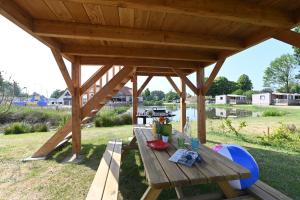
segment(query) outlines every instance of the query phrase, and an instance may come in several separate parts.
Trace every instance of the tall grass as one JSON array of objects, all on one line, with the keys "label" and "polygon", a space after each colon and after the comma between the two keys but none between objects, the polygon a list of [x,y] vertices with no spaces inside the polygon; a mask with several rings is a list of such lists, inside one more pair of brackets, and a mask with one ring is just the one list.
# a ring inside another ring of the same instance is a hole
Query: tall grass
[{"label": "tall grass", "polygon": [[17,122],[16,123],[12,123],[4,129],[4,134],[8,135],[9,134],[19,134],[35,132],[48,132],[49,129],[48,128],[46,124],[39,124],[31,125],[27,123],[23,123]]},{"label": "tall grass", "polygon": [[98,127],[110,127],[120,125],[125,125],[130,124],[132,123],[132,119],[130,113],[126,113],[126,112],[128,109],[128,107],[117,107],[119,108],[111,109],[102,109],[97,115],[94,120],[95,126]]},{"label": "tall grass", "polygon": [[58,126],[60,121],[63,117],[71,115],[69,110],[58,110],[46,108],[34,107],[25,107],[13,106],[8,112],[4,113],[0,113],[0,124],[4,124],[16,122],[25,122],[30,124],[43,123],[48,123],[52,126]]},{"label": "tall grass", "polygon": [[286,112],[274,109],[268,109],[264,111],[263,110],[262,116],[265,117],[270,117],[279,116],[283,116],[287,113]]}]

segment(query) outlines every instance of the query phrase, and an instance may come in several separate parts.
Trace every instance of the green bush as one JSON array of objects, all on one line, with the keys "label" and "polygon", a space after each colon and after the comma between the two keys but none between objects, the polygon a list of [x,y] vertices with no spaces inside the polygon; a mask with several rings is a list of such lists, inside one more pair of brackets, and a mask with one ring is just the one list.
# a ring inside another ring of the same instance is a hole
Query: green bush
[{"label": "green bush", "polygon": [[[132,119],[130,114],[128,113],[124,113],[129,109],[125,107],[118,107],[120,108],[110,109],[104,109],[100,111],[94,119],[95,127],[109,127],[113,126],[130,124],[132,123]],[[121,113],[123,114],[120,114]]]},{"label": "green bush", "polygon": [[285,112],[274,109],[268,109],[264,111],[263,111],[262,115],[263,117],[276,116],[284,116],[286,113]]},{"label": "green bush", "polygon": [[18,134],[27,133],[31,132],[32,128],[29,124],[16,122],[17,123],[13,123],[9,125],[9,126],[4,129],[4,134]]},{"label": "green bush", "polygon": [[32,132],[48,132],[49,130],[47,125],[42,123],[39,123],[32,126]]},{"label": "green bush", "polygon": [[116,114],[121,114],[126,112],[129,108],[130,107],[124,106],[120,106],[122,107],[117,107],[113,109]]},{"label": "green bush", "polygon": [[280,121],[280,126],[273,130],[269,135],[267,134],[258,137],[263,145],[268,145],[281,147],[298,151],[300,150],[300,134],[299,132],[293,124],[285,124],[281,122]]}]

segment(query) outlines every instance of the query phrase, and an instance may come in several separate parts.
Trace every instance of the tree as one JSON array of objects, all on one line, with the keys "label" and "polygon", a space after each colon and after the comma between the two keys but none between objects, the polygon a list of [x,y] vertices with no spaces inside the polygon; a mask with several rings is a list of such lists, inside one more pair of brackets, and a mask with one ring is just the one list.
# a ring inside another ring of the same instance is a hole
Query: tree
[{"label": "tree", "polygon": [[64,92],[64,90],[57,89],[53,91],[50,97],[53,98],[59,98]]},{"label": "tree", "polygon": [[146,100],[151,100],[151,94],[149,89],[147,88],[142,94],[143,99]]},{"label": "tree", "polygon": [[253,86],[252,82],[248,76],[249,75],[243,74],[238,78],[237,83],[237,84],[239,88],[240,89],[244,91],[252,90]]},{"label": "tree", "polygon": [[171,102],[175,100],[179,99],[179,97],[177,93],[172,91],[169,91],[167,94],[166,92],[165,99],[167,102]]},{"label": "tree", "polygon": [[214,80],[212,85],[209,89],[207,93],[208,96],[213,96],[225,94],[229,94],[233,92],[238,89],[237,83],[233,82],[235,81],[230,81],[225,77],[219,76],[221,77],[218,77]]},{"label": "tree", "polygon": [[244,91],[245,90],[239,89],[236,90],[232,93],[238,95],[243,95]]},{"label": "tree", "polygon": [[275,88],[284,87],[284,92],[290,93],[290,83],[294,81],[295,77],[295,70],[297,67],[297,63],[293,56],[288,54],[285,54],[271,62],[270,66],[266,68],[263,79],[264,83],[264,86],[269,87],[271,87],[270,86]]},{"label": "tree", "polygon": [[[294,46],[293,48],[294,50],[294,55],[295,59],[299,66],[300,64],[300,48],[298,48]],[[299,26],[295,28],[295,32],[300,33],[300,26]]]},{"label": "tree", "polygon": [[165,95],[163,91],[155,90],[151,92],[151,98],[154,100],[158,101],[159,100],[163,100],[165,97]]},{"label": "tree", "polygon": [[252,100],[252,95],[255,94],[260,93],[257,91],[250,90],[246,91],[242,94],[247,97],[246,98],[246,99],[251,100]]},{"label": "tree", "polygon": [[0,113],[4,113],[9,111],[13,102],[15,95],[16,92],[20,92],[20,89],[17,83],[17,82],[11,80],[11,76],[9,79],[10,80],[5,80],[3,76],[1,70],[0,72]]}]

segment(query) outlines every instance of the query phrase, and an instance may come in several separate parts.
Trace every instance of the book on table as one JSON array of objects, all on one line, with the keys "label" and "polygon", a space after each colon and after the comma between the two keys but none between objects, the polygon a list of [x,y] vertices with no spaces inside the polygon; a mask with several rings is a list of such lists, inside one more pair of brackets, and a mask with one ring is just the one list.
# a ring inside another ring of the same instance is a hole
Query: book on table
[{"label": "book on table", "polygon": [[189,167],[193,166],[194,163],[198,161],[200,161],[200,157],[198,153],[194,151],[190,151],[185,149],[179,149],[169,158],[169,162],[170,161],[177,163],[182,164]]}]

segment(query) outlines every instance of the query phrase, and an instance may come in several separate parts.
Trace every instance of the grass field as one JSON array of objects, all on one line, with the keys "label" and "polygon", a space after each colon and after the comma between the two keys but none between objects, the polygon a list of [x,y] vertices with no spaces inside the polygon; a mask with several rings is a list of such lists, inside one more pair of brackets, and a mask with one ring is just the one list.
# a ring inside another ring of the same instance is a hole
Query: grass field
[{"label": "grass field", "polygon": [[[45,161],[39,161],[22,163],[21,159],[28,157],[45,141],[54,133],[32,133],[20,135],[0,135],[0,199],[16,199],[20,200],[27,199],[84,199],[87,193],[96,171],[108,140],[114,138],[122,138],[125,142],[132,133],[132,126],[118,126],[120,127],[83,129],[82,153],[86,159],[80,164],[67,164],[62,162],[65,157],[71,153],[71,145],[67,146],[60,151],[55,152],[51,158]],[[261,180],[262,180],[295,199],[300,199],[300,153],[296,151],[286,150],[269,146],[264,146],[257,143],[248,142],[229,133],[225,135],[217,132],[208,130],[208,145],[211,146],[217,143],[233,143],[243,145],[256,159],[260,167]],[[128,199],[132,200],[140,198],[147,187],[147,183],[142,163],[138,151],[131,151],[124,160],[121,167],[120,184],[120,199]],[[184,189],[185,194],[195,194],[210,191],[214,191],[218,189],[214,184],[207,186],[195,186]],[[176,198],[175,190],[166,190],[160,195],[160,199]]]}]

